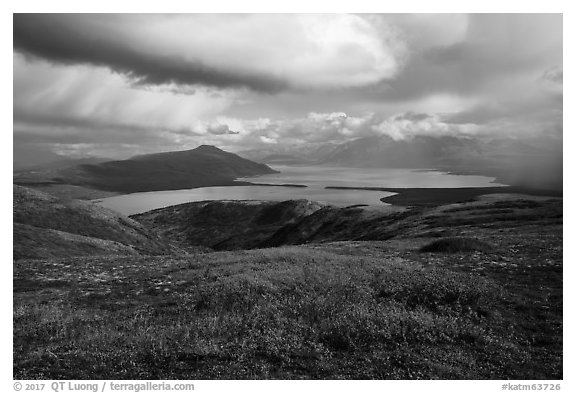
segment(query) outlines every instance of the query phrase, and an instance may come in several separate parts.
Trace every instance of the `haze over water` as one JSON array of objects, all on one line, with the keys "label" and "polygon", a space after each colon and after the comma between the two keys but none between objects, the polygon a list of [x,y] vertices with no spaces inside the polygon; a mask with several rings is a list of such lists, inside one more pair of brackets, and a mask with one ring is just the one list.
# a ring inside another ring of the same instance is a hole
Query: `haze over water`
[{"label": "haze over water", "polygon": [[[127,215],[136,214],[155,209],[183,203],[208,200],[265,200],[280,201],[294,199],[306,199],[337,206],[364,205],[387,205],[379,199],[394,194],[389,192],[366,190],[348,190],[328,189],[324,187],[372,187],[395,188],[447,188],[504,186],[503,184],[493,183],[494,178],[482,176],[454,175],[438,171],[406,169],[377,169],[312,166],[274,166],[280,173],[237,179],[254,183],[277,184],[279,186],[247,186],[213,187],[166,191],[134,193],[95,200],[100,205]],[[280,184],[290,184],[305,185],[308,187],[284,187]]]}]

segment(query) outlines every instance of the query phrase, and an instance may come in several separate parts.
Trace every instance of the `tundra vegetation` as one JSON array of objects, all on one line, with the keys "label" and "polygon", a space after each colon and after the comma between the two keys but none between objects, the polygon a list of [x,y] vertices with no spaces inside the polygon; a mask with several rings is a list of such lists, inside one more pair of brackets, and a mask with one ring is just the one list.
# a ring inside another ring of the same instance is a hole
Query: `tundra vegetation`
[{"label": "tundra vegetation", "polygon": [[[406,208],[385,212],[364,208],[330,209],[296,203],[254,206],[254,212],[238,201],[237,214],[254,216],[252,221],[230,222],[230,237],[243,232],[242,242],[227,242],[221,251],[214,250],[202,236],[187,236],[185,221],[171,222],[165,217],[176,217],[176,210],[197,214],[205,205],[166,208],[128,219],[91,211],[83,204],[69,204],[15,187],[15,223],[58,238],[64,243],[80,245],[77,257],[66,256],[48,241],[14,256],[14,379],[513,379],[562,379],[562,199],[527,197],[481,199],[475,202],[433,207]],[[68,213],[80,209],[85,219],[99,222],[91,233],[76,234],[82,227],[68,217],[70,234],[60,221],[46,217],[56,208]],[[120,234],[117,250],[104,247],[85,249],[75,236],[111,242],[102,226],[109,225]],[[263,232],[257,230],[260,225],[276,230],[275,247],[262,248]],[[21,211],[44,210],[43,219]],[[196,220],[189,231],[203,224]],[[257,241],[246,238],[251,232]]]}]

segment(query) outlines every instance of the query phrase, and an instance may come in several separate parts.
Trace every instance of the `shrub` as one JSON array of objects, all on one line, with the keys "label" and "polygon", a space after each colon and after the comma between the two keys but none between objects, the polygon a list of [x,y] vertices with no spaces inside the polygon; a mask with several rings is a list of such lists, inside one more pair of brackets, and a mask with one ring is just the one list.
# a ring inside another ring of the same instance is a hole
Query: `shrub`
[{"label": "shrub", "polygon": [[488,253],[493,251],[493,247],[487,243],[477,239],[464,237],[452,237],[448,238],[443,238],[432,242],[420,248],[420,252],[445,253],[472,252],[476,251]]}]

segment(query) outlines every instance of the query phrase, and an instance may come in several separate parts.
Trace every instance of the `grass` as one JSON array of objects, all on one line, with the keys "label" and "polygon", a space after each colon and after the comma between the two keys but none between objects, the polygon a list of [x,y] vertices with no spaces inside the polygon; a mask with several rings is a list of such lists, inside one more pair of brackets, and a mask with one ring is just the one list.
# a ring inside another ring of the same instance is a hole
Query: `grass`
[{"label": "grass", "polygon": [[141,252],[153,254],[166,254],[172,252],[173,248],[166,239],[161,238],[158,234],[133,220],[85,201],[67,200],[61,199],[42,192],[14,185],[13,189],[14,259],[25,258],[42,258],[59,256],[109,254],[118,251],[123,254]]},{"label": "grass", "polygon": [[[508,200],[429,209],[420,208],[391,214],[363,214],[361,209],[321,209],[284,234],[279,243],[296,242],[307,245],[269,249],[195,253],[176,256],[100,256],[14,261],[14,378],[23,379],[523,379],[562,379],[563,352],[562,201],[525,202]],[[15,224],[15,251],[19,252],[43,239],[35,232]],[[286,218],[284,210],[272,208],[253,216],[266,225]],[[83,243],[78,246],[100,246],[113,251],[110,243]],[[47,255],[60,243],[36,250]],[[158,216],[170,224],[173,216]],[[55,243],[50,237],[42,244]]]},{"label": "grass", "polygon": [[48,257],[95,255],[104,255],[108,254],[123,255],[138,254],[138,250],[127,245],[109,240],[105,240],[93,237],[89,237],[16,223],[13,223],[13,237],[14,241],[13,250],[13,259],[18,259],[31,258],[44,259]]},{"label": "grass", "polygon": [[295,247],[262,250],[212,253],[180,258],[161,257],[69,258],[44,263],[37,261],[16,261],[14,267],[14,379],[210,379],[308,378],[351,379],[481,379],[485,378],[544,379],[561,378],[561,361],[557,357],[562,338],[557,332],[536,343],[530,332],[538,326],[521,315],[539,316],[531,307],[531,294],[518,295],[514,288],[490,277],[412,262],[407,258],[353,256]]}]

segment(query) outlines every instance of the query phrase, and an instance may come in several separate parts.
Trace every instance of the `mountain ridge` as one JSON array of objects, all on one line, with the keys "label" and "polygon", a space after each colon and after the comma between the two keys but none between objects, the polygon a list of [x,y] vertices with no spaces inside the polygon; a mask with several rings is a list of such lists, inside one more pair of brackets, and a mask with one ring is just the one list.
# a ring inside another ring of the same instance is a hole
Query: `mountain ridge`
[{"label": "mountain ridge", "polygon": [[33,174],[28,174],[16,178],[15,183],[22,184],[40,182],[81,186],[100,190],[125,193],[168,190],[214,186],[224,186],[245,184],[245,182],[235,180],[240,177],[262,175],[276,172],[265,164],[257,163],[209,145],[203,145],[197,148],[189,150],[141,155],[124,160],[109,161],[95,164],[86,164],[64,168],[60,170]]}]

